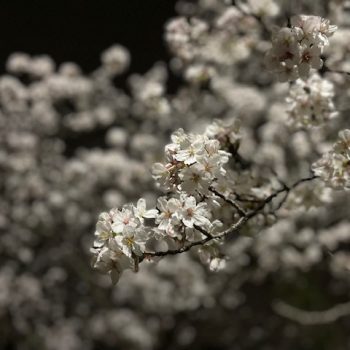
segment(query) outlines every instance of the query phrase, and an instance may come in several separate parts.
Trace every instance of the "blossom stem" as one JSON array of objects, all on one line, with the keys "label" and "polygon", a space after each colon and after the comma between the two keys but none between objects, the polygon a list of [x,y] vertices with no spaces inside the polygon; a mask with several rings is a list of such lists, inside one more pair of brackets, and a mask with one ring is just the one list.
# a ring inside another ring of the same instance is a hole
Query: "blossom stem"
[{"label": "blossom stem", "polygon": [[209,190],[216,195],[231,205],[236,209],[240,216],[245,216],[246,214],[245,210],[237,203],[234,201],[228,198],[227,198],[222,194],[218,192],[215,188],[211,187],[209,187]]}]

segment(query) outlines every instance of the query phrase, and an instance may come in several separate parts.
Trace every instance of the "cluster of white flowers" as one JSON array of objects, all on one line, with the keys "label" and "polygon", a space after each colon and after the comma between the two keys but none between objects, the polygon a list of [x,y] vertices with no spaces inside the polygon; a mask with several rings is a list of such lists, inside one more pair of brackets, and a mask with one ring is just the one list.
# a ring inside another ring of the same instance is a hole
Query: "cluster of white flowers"
[{"label": "cluster of white flowers", "polygon": [[[101,213],[96,228],[96,238],[92,251],[94,255],[93,266],[103,272],[110,274],[112,280],[115,284],[125,269],[138,269],[138,262],[146,257],[152,257],[152,251],[148,248],[153,240],[163,240],[169,247],[182,247],[187,243],[201,241],[206,236],[201,229],[212,234],[223,225],[218,219],[211,222],[211,210],[215,203],[216,194],[211,193],[210,188],[222,188],[225,183],[226,172],[224,165],[228,162],[230,154],[221,148],[236,144],[239,139],[239,123],[235,120],[229,124],[218,121],[208,127],[205,134],[187,134],[181,129],[171,135],[172,142],[165,147],[167,164],[156,163],[153,168],[153,176],[161,186],[174,193],[172,197],[158,197],[156,209],[146,210],[146,202],[142,197],[137,203],[136,207],[131,204],[124,205],[121,209],[113,209],[108,213]],[[201,259],[209,264],[210,268],[216,270],[225,266],[215,245],[211,244],[200,249]],[[154,219],[154,225],[148,225],[147,219]]]},{"label": "cluster of white flowers", "polygon": [[165,86],[167,75],[165,66],[162,64],[156,64],[152,69],[143,76],[137,75],[135,74],[130,77],[130,85],[133,97],[135,101],[133,108],[134,113],[142,118],[158,119],[163,126],[169,123],[169,116],[171,111],[171,107],[166,96],[166,86]]},{"label": "cluster of white flowers", "polygon": [[120,210],[114,209],[107,213],[100,214],[95,233],[96,237],[93,250],[94,256],[93,266],[103,272],[110,274],[113,283],[117,282],[123,270],[133,267],[137,258],[142,256],[145,249],[145,245],[149,235],[144,223],[145,218],[154,218],[157,213],[156,209],[146,211],[146,203],[144,199],[140,199],[136,207],[132,205],[126,205]]},{"label": "cluster of white flowers", "polygon": [[325,47],[329,45],[329,38],[338,28],[334,25],[330,25],[329,20],[317,16],[299,15],[291,17],[291,27],[283,27],[274,33],[272,39],[272,47],[266,55],[266,64],[269,70],[273,72],[281,82],[288,81],[292,81],[298,78],[307,79],[311,69],[320,69],[323,64],[321,56]]},{"label": "cluster of white flowers", "polygon": [[253,15],[246,15],[243,10],[235,6],[226,6],[220,11],[214,15],[210,15],[211,19],[210,22],[205,18],[200,18],[192,15],[190,18],[180,17],[173,19],[167,24],[165,38],[171,50],[177,59],[173,61],[176,68],[184,69],[184,75],[187,80],[196,84],[208,82],[215,75],[217,70],[227,69],[231,69],[233,63],[241,62],[247,59],[254,48],[258,45],[260,28],[257,20],[252,13],[261,11],[254,5],[252,0],[252,6],[249,5],[247,11]]},{"label": "cluster of white flowers", "polygon": [[334,86],[332,82],[326,79],[321,78],[318,74],[314,74],[304,81],[305,80],[298,79],[291,87],[287,99],[289,120],[292,125],[296,127],[308,127],[319,126],[338,115],[333,101],[334,95]]},{"label": "cluster of white flowers", "polygon": [[[203,239],[202,233],[195,231],[196,226],[210,230],[213,226],[209,220],[210,214],[207,208],[207,203],[203,202],[197,202],[195,197],[183,194],[176,198],[159,197],[157,203],[157,209],[146,210],[146,201],[142,198],[138,201],[136,207],[131,204],[124,205],[121,210],[113,209],[108,213],[102,213],[97,224],[95,233],[96,237],[92,251],[94,253],[93,266],[102,272],[110,274],[113,283],[117,282],[122,272],[126,269],[138,270],[138,262],[147,256],[147,252],[152,256],[151,252],[147,250],[147,246],[155,239],[159,240],[164,239],[169,246],[177,246],[182,245],[187,241],[197,241]],[[155,219],[155,225],[152,227],[145,224],[146,219]]]},{"label": "cluster of white flowers", "polygon": [[[165,153],[168,164],[156,163],[153,167],[153,177],[158,181],[160,185],[169,190],[185,191],[192,194],[200,194],[204,195],[208,193],[208,189],[214,180],[219,181],[225,176],[226,171],[222,166],[228,162],[229,153],[221,149],[220,140],[208,138],[207,134],[201,135],[187,134],[181,129],[172,135],[172,143],[166,146]],[[210,127],[208,132],[212,132]]]},{"label": "cluster of white flowers", "polygon": [[350,186],[350,129],[346,129],[339,132],[339,137],[338,141],[334,144],[332,150],[322,156],[322,158],[315,162],[312,167],[315,174],[323,179],[328,186],[338,189],[349,188]]}]

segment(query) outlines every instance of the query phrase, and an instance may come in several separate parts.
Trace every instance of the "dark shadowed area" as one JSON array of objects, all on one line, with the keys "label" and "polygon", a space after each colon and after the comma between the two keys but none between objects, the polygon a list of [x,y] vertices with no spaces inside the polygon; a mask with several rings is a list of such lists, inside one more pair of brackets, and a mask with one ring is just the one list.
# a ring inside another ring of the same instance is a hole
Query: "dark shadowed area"
[{"label": "dark shadowed area", "polygon": [[5,61],[10,53],[18,51],[26,52],[30,54],[48,54],[58,63],[69,61],[77,62],[87,73],[99,66],[99,54],[108,47],[115,43],[120,43],[129,49],[132,56],[131,71],[143,73],[156,61],[166,59],[168,55],[163,40],[163,28],[166,21],[175,15],[175,0],[147,0],[97,1],[89,0],[53,1],[26,0],[0,1],[0,34],[1,47],[0,56],[1,68],[3,72]]}]

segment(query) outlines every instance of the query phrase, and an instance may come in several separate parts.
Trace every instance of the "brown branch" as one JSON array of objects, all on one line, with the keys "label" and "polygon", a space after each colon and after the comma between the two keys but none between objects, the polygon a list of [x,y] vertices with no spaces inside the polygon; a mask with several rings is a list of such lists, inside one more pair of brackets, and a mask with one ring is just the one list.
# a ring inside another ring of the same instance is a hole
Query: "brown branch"
[{"label": "brown branch", "polygon": [[318,178],[319,177],[315,175],[309,176],[311,177],[301,179],[294,183],[293,185],[289,186],[288,187],[285,183],[283,186],[285,189],[285,195],[277,207],[275,211],[279,210],[287,200],[290,193],[294,188],[298,186],[302,183]]},{"label": "brown branch", "polygon": [[237,201],[242,202],[257,204],[259,204],[263,202],[265,200],[261,199],[253,198],[248,198],[244,197],[241,195],[235,192],[233,192]]},{"label": "brown branch", "polygon": [[198,225],[194,225],[194,228],[199,231],[205,236],[208,238],[209,238],[213,239],[214,237],[209,233],[205,230],[199,226]]},{"label": "brown branch", "polygon": [[273,310],[279,315],[286,318],[303,325],[309,325],[326,324],[331,323],[337,321],[340,317],[350,316],[350,302],[338,304],[329,309],[321,311],[308,311],[297,308],[286,303],[282,301],[276,301],[272,306]]},{"label": "brown branch", "polygon": [[309,177],[300,179],[290,186],[284,186],[278,190],[266,197],[257,208],[253,210],[248,213],[244,212],[238,221],[229,228],[214,236],[212,235],[202,228],[196,226],[194,227],[206,236],[204,239],[191,243],[178,249],[174,249],[160,252],[147,252],[140,258],[139,262],[146,258],[159,257],[163,257],[163,256],[180,254],[189,251],[192,247],[205,244],[215,239],[221,239],[227,236],[238,232],[244,225],[248,221],[255,216],[268,204],[281,193],[287,192],[287,193],[302,183],[303,183],[314,179],[318,177],[314,175]]},{"label": "brown branch", "polygon": [[334,73],[346,75],[350,76],[350,72],[339,70],[334,70],[325,65],[325,60],[324,58],[324,63],[322,67],[319,71],[321,75],[328,72],[329,73]]},{"label": "brown branch", "polygon": [[240,215],[241,216],[245,216],[246,214],[245,210],[237,203],[231,199],[228,198],[216,190],[216,189],[211,186],[209,188],[210,191],[222,199],[229,204],[235,208]]}]

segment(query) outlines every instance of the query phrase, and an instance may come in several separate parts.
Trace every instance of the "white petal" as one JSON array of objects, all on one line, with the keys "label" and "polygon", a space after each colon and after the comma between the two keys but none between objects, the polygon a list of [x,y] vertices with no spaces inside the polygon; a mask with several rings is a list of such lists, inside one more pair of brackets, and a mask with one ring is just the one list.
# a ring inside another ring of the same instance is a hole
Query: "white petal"
[{"label": "white petal", "polygon": [[156,218],[158,214],[158,213],[157,209],[149,209],[151,210],[147,210],[144,214],[143,217],[148,218]]}]

